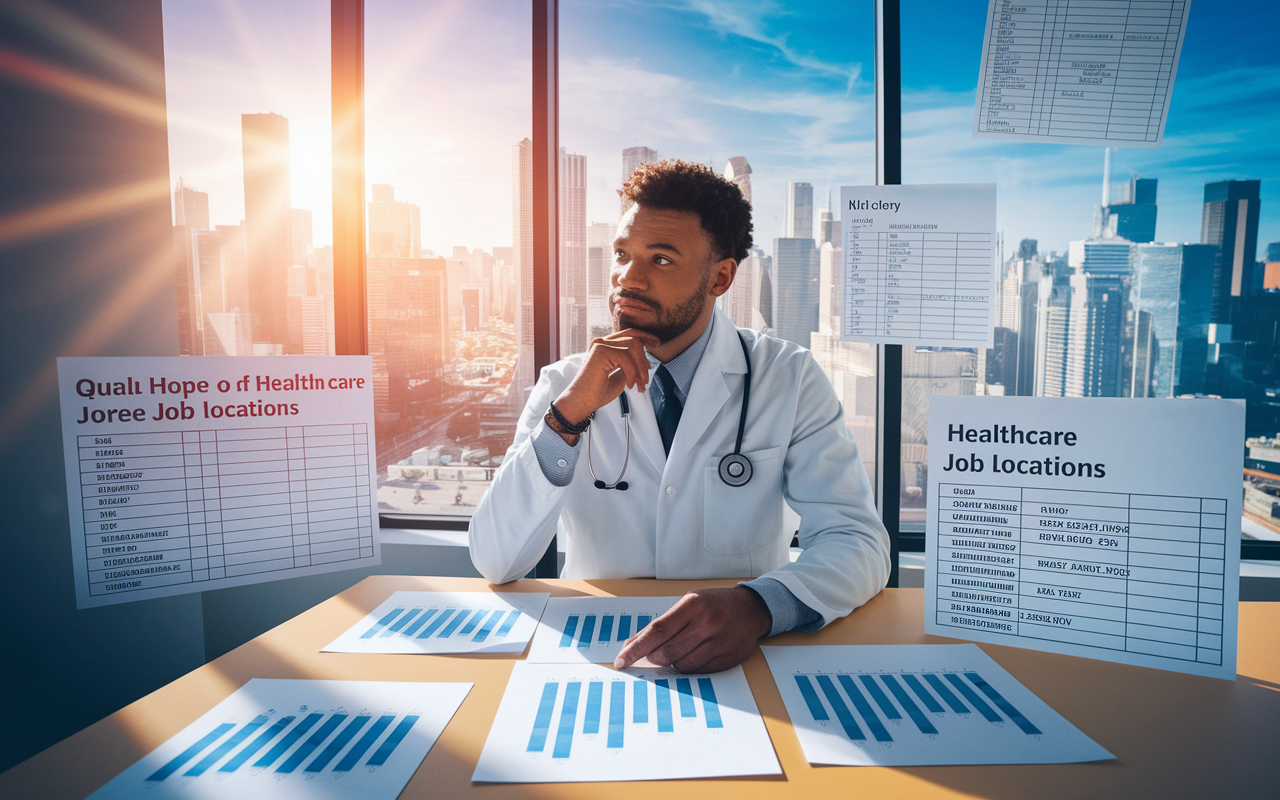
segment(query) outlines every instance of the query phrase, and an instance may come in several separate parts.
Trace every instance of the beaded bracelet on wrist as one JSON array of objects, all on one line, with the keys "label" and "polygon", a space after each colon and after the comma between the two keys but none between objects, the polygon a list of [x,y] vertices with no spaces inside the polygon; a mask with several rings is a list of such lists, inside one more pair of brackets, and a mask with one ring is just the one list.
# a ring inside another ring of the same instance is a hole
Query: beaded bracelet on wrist
[{"label": "beaded bracelet on wrist", "polygon": [[594,412],[588,415],[585,419],[578,423],[572,423],[551,403],[549,409],[556,421],[558,425],[562,428],[564,433],[575,435],[580,434],[587,430],[594,416]]}]

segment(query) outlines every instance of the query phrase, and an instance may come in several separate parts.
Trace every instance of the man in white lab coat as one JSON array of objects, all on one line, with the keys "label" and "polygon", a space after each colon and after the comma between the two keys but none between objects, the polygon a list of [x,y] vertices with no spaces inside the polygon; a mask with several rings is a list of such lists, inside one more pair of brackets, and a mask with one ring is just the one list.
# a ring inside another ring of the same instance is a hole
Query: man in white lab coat
[{"label": "man in white lab coat", "polygon": [[[861,605],[885,586],[889,574],[888,537],[873,506],[871,488],[834,391],[808,349],[737,327],[715,307],[751,246],[751,210],[737,186],[700,165],[670,160],[637,168],[622,191],[634,204],[622,217],[615,242],[609,302],[616,333],[594,340],[586,353],[572,355],[544,369],[521,416],[514,441],[470,524],[470,552],[476,568],[494,584],[521,578],[535,565],[562,521],[565,537],[564,578],[757,578],[732,588],[693,591],[629,642],[615,663],[623,667],[643,657],[684,671],[713,672],[741,663],[762,637],[790,630],[815,630]],[[736,449],[750,354],[750,393],[740,452],[749,459],[750,479],[740,486],[737,468],[727,481],[721,477],[720,461]],[[799,560],[789,561],[790,531],[782,529],[783,498],[801,517]],[[629,438],[620,396],[625,394],[629,407]]]}]

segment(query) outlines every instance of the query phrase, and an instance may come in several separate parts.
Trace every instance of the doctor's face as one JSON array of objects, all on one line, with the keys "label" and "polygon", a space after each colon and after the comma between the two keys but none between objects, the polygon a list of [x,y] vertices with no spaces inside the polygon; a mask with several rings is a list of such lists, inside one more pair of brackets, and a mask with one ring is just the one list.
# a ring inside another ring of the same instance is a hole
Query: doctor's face
[{"label": "doctor's face", "polygon": [[710,302],[724,290],[712,291],[712,281],[716,272],[710,235],[702,228],[699,216],[691,212],[645,208],[636,204],[620,220],[615,242],[609,301],[615,331],[632,328],[654,334],[664,344],[678,337],[702,320]]}]

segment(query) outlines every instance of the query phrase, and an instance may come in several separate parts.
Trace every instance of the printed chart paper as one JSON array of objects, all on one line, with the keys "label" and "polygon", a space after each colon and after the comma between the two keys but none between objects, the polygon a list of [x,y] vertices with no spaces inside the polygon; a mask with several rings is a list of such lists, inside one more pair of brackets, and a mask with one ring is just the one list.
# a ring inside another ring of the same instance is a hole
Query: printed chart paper
[{"label": "printed chart paper", "polygon": [[814,764],[860,766],[902,766],[1067,763],[1114,758],[1017,681],[975,645],[903,645],[762,647],[808,762]]},{"label": "printed chart paper", "polygon": [[80,608],[229,587],[379,564],[371,361],[367,356],[330,357],[58,358],[65,463],[77,603]]},{"label": "printed chart paper", "polygon": [[301,800],[305,798],[392,800],[399,795],[472,687],[472,683],[418,683],[253,679],[203,716],[91,795],[92,800],[172,799],[233,800]]},{"label": "printed chart paper", "polygon": [[1201,399],[934,397],[930,398],[925,631],[929,633],[1231,679],[1235,677],[1244,426],[1244,401]]},{"label": "printed chart paper", "polygon": [[473,777],[473,781],[523,783],[678,779],[782,773],[741,666],[712,675],[685,674],[666,669],[630,669],[619,671],[591,664],[537,664],[516,663]]},{"label": "printed chart paper", "polygon": [[628,638],[637,634],[653,620],[671,608],[681,597],[554,597],[548,601],[528,656],[528,661],[535,663],[612,663]]},{"label": "printed chart paper", "polygon": [[1067,0],[990,0],[988,12],[973,129],[973,137],[1064,143],[1153,148],[1161,145],[1191,0],[1118,0],[1084,3]]},{"label": "printed chart paper", "polygon": [[995,288],[996,194],[995,184],[841,187],[844,271],[842,276],[841,339],[851,341],[942,347],[992,347],[993,338],[992,313]]},{"label": "printed chart paper", "polygon": [[323,652],[404,654],[499,653],[522,653],[537,627],[538,620],[549,597],[547,593],[431,592],[398,591],[324,649]]}]

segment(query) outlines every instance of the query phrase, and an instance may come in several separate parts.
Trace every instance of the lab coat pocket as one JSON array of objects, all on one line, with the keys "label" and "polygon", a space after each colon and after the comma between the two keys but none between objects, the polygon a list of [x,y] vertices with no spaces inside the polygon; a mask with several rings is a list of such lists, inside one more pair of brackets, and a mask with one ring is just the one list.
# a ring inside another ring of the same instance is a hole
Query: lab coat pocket
[{"label": "lab coat pocket", "polygon": [[707,552],[717,555],[738,555],[752,551],[781,536],[782,518],[782,503],[783,447],[775,447],[742,454],[752,461],[752,478],[744,485],[735,487],[724,483],[719,474],[720,456],[713,458],[705,469],[705,494],[703,546]]}]

